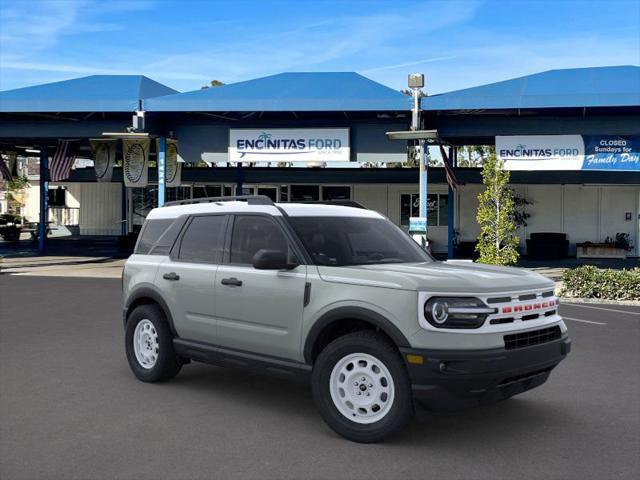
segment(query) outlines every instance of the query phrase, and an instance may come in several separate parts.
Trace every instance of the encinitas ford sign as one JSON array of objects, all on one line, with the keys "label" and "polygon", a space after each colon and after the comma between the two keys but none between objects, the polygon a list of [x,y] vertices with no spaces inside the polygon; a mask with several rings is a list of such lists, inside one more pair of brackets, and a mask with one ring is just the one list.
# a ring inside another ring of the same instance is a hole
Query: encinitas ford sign
[{"label": "encinitas ford sign", "polygon": [[230,162],[311,162],[350,161],[349,128],[323,128],[321,129],[230,129],[230,137],[228,153]]},{"label": "encinitas ford sign", "polygon": [[504,163],[505,168],[509,170],[601,170],[640,171],[640,136],[580,135],[543,135],[539,136],[496,136],[496,154]]},{"label": "encinitas ford sign", "polygon": [[504,163],[505,169],[510,170],[581,170],[585,151],[582,135],[541,135],[539,136],[496,136],[496,154]]}]

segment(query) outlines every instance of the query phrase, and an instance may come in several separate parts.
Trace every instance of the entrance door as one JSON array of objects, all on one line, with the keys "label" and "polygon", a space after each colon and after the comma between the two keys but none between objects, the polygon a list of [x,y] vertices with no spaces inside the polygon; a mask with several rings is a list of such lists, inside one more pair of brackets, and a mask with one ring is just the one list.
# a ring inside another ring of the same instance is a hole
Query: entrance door
[{"label": "entrance door", "polygon": [[287,253],[292,261],[295,257],[281,225],[268,215],[236,215],[233,222],[231,240],[228,257],[218,269],[215,282],[216,319],[218,330],[218,344],[226,347],[296,360],[300,358],[300,344],[306,275],[306,266],[302,265],[290,270],[257,270],[252,265],[253,256],[260,249],[280,250]]}]

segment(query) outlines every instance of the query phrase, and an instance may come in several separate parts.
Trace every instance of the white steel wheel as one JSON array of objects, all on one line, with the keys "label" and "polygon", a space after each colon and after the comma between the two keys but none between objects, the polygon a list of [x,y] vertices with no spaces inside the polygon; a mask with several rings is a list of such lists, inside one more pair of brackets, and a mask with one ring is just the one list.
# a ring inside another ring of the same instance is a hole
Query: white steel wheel
[{"label": "white steel wheel", "polygon": [[147,319],[143,319],[136,325],[133,336],[133,346],[136,359],[140,366],[146,369],[152,369],[155,365],[157,361],[159,353],[159,349],[158,334],[155,327],[151,321]]},{"label": "white steel wheel", "polygon": [[344,357],[336,363],[331,373],[329,381],[331,397],[335,406],[340,413],[349,420],[359,424],[369,424],[377,422],[386,416],[392,408],[395,394],[393,378],[384,363],[372,355],[364,353],[353,353]]}]

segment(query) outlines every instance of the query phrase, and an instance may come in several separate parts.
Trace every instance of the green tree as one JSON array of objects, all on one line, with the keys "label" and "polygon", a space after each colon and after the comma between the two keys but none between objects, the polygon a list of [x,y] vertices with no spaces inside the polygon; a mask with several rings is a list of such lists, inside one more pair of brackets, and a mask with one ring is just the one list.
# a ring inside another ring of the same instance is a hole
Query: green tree
[{"label": "green tree", "polygon": [[209,85],[205,85],[200,88],[202,89],[206,89],[212,87],[224,86],[226,84],[218,80],[215,79],[211,81]]},{"label": "green tree", "polygon": [[478,262],[499,265],[513,265],[518,261],[519,255],[518,249],[519,241],[517,234],[517,226],[514,221],[515,207],[513,192],[508,186],[510,178],[510,172],[503,169],[502,163],[494,154],[490,154],[484,163],[482,174],[485,190],[478,195],[479,204],[476,218],[481,228],[476,249],[480,254]]}]

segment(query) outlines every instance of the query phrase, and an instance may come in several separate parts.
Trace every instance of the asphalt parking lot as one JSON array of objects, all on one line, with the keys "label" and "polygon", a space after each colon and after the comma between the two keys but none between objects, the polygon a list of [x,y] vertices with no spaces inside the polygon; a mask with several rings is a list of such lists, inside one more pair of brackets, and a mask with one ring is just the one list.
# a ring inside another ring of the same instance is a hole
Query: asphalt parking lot
[{"label": "asphalt parking lot", "polygon": [[118,478],[155,479],[242,478],[265,479],[412,479],[591,479],[640,478],[640,307],[592,305],[561,307],[574,342],[571,356],[556,369],[546,385],[499,404],[455,413],[424,415],[399,436],[384,444],[362,445],[349,442],[335,435],[316,413],[308,386],[273,378],[197,364],[186,366],[175,380],[164,384],[143,384],[133,377],[124,358],[119,279],[33,277],[0,275],[0,479],[109,479]]}]

